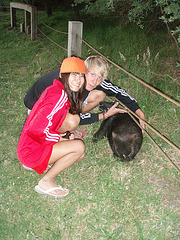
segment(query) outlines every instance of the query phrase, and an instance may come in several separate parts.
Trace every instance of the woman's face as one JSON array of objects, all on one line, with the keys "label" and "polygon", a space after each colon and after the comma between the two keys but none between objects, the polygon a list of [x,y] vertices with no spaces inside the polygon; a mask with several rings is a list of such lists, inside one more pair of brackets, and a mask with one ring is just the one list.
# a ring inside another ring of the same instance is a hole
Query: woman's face
[{"label": "woman's face", "polygon": [[70,73],[68,81],[70,90],[74,92],[76,92],[80,89],[83,84],[85,80],[85,75],[82,73],[77,73],[73,72],[75,73]]}]

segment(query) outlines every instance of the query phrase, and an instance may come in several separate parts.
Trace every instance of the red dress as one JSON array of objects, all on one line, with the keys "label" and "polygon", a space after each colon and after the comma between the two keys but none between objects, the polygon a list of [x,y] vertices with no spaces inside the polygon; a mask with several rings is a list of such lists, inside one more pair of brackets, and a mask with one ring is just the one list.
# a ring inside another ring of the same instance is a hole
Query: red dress
[{"label": "red dress", "polygon": [[27,119],[23,129],[18,143],[17,152],[18,157],[21,163],[26,166],[35,170],[37,173],[42,174],[46,169],[48,165],[49,159],[51,155],[53,146],[56,143],[60,140],[60,134],[59,129],[63,122],[70,107],[70,103],[68,99],[67,94],[65,93],[63,84],[59,81],[55,79],[52,86],[48,87],[42,94],[39,99],[34,106],[29,115]]}]

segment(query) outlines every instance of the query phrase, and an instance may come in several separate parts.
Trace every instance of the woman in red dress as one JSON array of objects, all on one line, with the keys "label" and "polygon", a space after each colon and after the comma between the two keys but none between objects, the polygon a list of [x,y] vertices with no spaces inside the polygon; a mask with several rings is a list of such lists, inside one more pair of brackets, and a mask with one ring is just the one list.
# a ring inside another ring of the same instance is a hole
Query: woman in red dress
[{"label": "woman in red dress", "polygon": [[[81,161],[84,157],[85,153],[85,146],[83,141],[79,139],[75,139],[71,136],[70,139],[64,139],[63,136],[66,131],[71,131],[78,126],[80,119],[79,115],[81,111],[83,98],[82,100],[85,83],[85,75],[86,73],[84,61],[75,57],[65,58],[61,65],[59,78],[54,80],[53,85],[49,87],[43,92],[31,111],[27,119],[20,137],[17,149],[17,154],[20,161],[25,167],[33,169],[39,174],[43,174],[48,169],[48,165],[52,165],[52,166],[41,179],[35,189],[38,193],[45,194],[58,198],[68,195],[69,191],[68,189],[64,189],[55,183],[54,178],[65,169],[69,167],[77,161]],[[71,119],[73,120],[71,126]]]}]

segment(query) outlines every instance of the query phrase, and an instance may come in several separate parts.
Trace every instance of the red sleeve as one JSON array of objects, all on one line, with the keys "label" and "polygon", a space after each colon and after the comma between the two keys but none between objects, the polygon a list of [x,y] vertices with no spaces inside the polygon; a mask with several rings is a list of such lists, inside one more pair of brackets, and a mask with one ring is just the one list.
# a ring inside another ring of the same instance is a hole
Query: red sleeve
[{"label": "red sleeve", "polygon": [[32,112],[33,115],[31,120],[28,126],[27,133],[30,137],[41,144],[45,143],[45,145],[48,140],[47,144],[54,144],[59,141],[60,137],[60,135],[56,128],[57,124],[57,122],[61,125],[66,115],[65,107],[68,100],[66,94],[63,89],[61,93],[62,94],[57,94],[57,92],[53,93],[48,93],[48,92],[38,100],[36,108],[34,113]]}]

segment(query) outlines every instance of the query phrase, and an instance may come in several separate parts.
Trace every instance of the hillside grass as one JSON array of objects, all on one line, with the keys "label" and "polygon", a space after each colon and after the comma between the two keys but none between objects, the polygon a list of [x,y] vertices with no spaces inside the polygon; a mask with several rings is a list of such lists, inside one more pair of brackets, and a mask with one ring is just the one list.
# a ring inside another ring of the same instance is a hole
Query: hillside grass
[{"label": "hillside grass", "polygon": [[[17,143],[27,116],[27,110],[23,103],[24,96],[32,84],[41,76],[47,72],[59,67],[59,63],[54,59],[38,41],[30,42],[30,37],[20,33],[18,28],[11,29],[8,15],[1,14],[0,30],[1,34],[0,39],[0,97],[1,101],[0,108],[1,112],[0,125],[1,137],[0,141],[1,211],[0,239],[16,240],[35,239],[72,240],[107,239],[143,240],[152,239],[163,240],[180,238],[179,217],[179,175],[177,171],[145,134],[141,150],[132,162],[125,164],[114,158],[106,138],[96,144],[92,143],[92,136],[101,124],[99,123],[81,127],[87,134],[85,138],[86,150],[86,155],[83,161],[74,165],[60,174],[56,179],[57,183],[70,190],[70,194],[61,200],[41,195],[35,192],[34,188],[40,177],[37,173],[23,169],[16,155]],[[95,48],[107,57],[174,99],[179,101],[179,74],[176,65],[179,59],[174,45],[164,29],[155,32],[147,32],[129,24],[123,25],[119,19],[93,19],[81,16],[84,25],[83,38]],[[179,132],[179,109],[173,104],[154,93],[119,70],[112,66],[110,75],[110,79],[116,84],[120,86],[137,99],[139,104],[146,115],[148,122],[164,135],[178,146],[180,145]],[[53,17],[47,18],[43,11],[39,12],[39,18],[48,25],[58,30],[67,32],[69,20],[77,20],[71,11],[65,12],[60,10],[53,12]],[[179,167],[179,153],[149,130],[148,132]],[[67,49],[67,35],[51,32],[40,21],[37,26],[44,31],[48,36]],[[47,41],[42,35],[38,35],[43,44],[61,61],[67,56],[67,52]],[[88,55],[96,54],[84,44],[82,56],[84,60]],[[23,13],[19,13],[17,17],[20,23]]]}]

